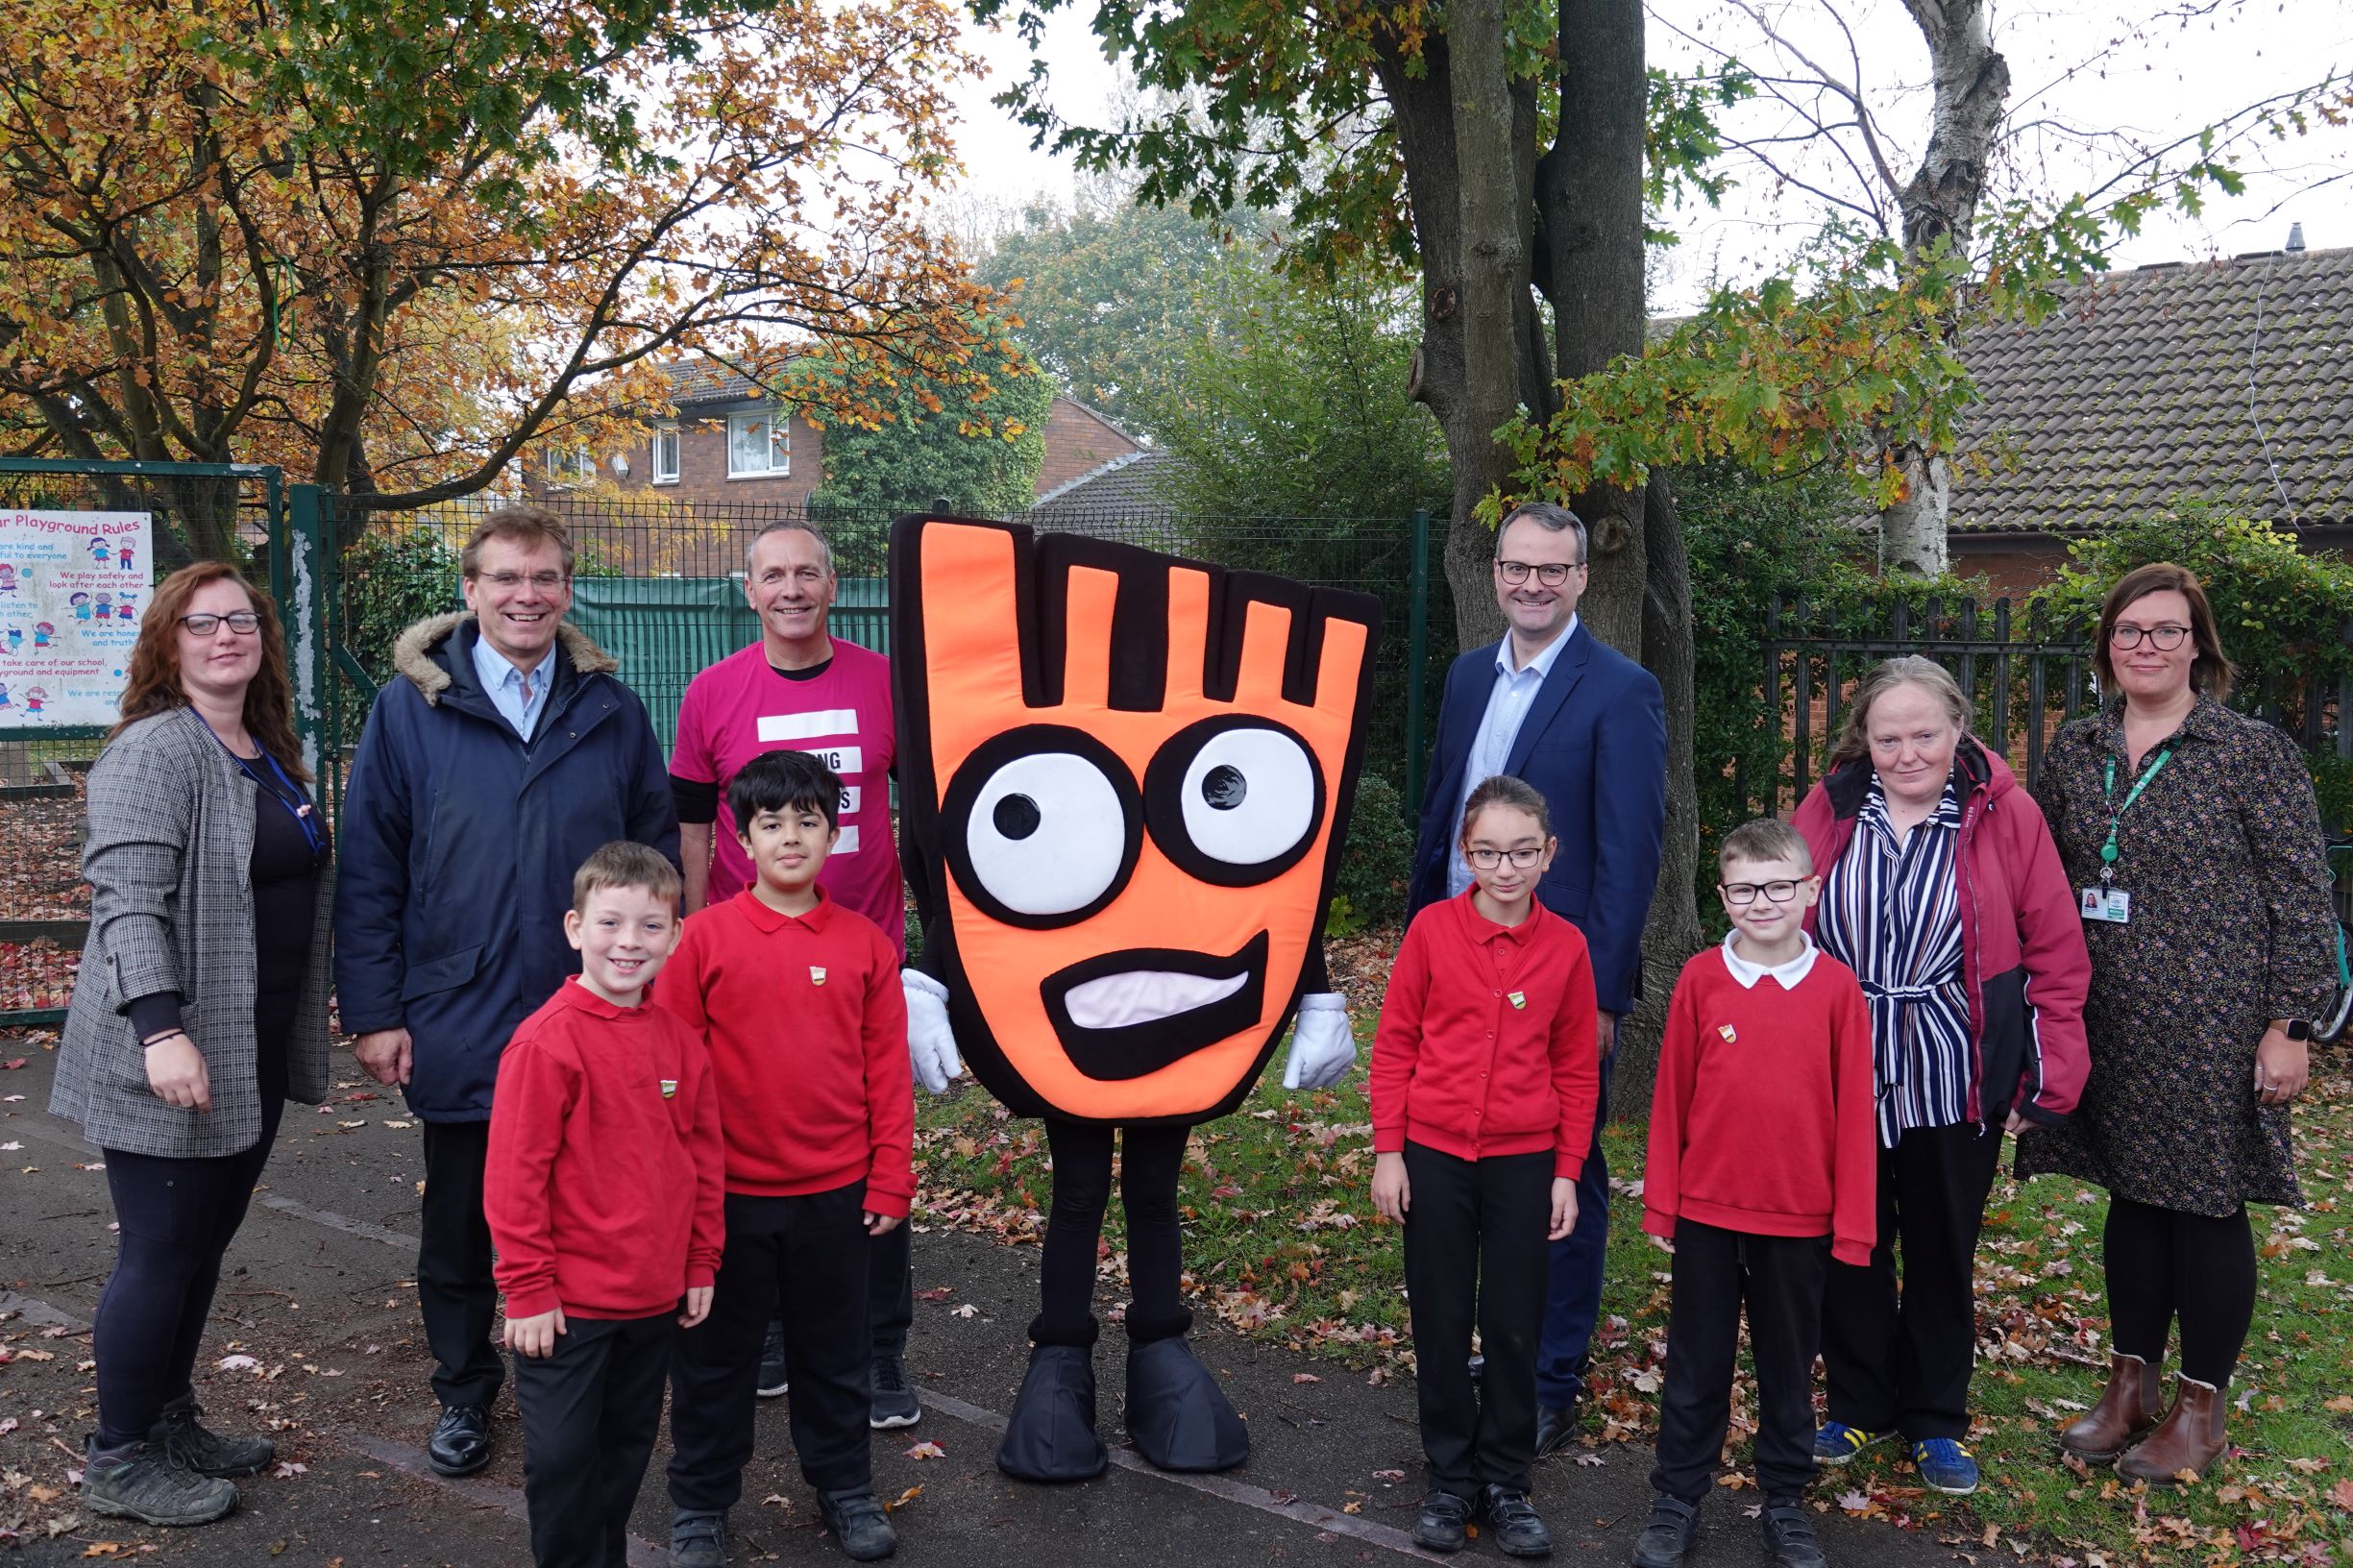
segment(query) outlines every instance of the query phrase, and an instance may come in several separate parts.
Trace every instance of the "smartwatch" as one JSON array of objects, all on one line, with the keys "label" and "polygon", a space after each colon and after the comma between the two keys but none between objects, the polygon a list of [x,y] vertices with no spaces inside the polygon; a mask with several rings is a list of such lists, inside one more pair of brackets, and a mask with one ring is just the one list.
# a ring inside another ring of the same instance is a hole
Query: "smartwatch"
[{"label": "smartwatch", "polygon": [[2284,1021],[2283,1032],[2286,1038],[2292,1041],[2308,1042],[2312,1033],[2312,1025],[2310,1020],[2302,1018],[2290,1018]]}]

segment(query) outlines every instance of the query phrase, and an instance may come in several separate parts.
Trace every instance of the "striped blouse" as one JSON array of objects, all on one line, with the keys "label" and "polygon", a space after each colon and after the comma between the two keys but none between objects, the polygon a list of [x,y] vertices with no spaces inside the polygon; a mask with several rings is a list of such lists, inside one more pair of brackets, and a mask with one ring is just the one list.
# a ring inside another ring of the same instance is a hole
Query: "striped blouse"
[{"label": "striped blouse", "polygon": [[1854,970],[1862,984],[1872,1017],[1879,1143],[1893,1148],[1906,1129],[1949,1126],[1967,1120],[1972,1056],[1955,859],[1962,806],[1952,780],[1933,812],[1900,845],[1889,819],[1882,785],[1874,776],[1851,842],[1826,877],[1817,927],[1821,948]]}]

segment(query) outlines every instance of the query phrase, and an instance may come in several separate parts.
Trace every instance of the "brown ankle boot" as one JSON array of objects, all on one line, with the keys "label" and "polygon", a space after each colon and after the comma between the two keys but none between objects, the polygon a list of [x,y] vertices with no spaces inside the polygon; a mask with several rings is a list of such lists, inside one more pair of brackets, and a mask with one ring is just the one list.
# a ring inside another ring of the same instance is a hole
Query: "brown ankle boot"
[{"label": "brown ankle boot", "polygon": [[2157,1378],[2142,1358],[2119,1352],[2113,1354],[2110,1378],[2096,1407],[2058,1434],[2060,1448],[2092,1465],[2109,1465],[2158,1424],[2162,1409]]},{"label": "brown ankle boot", "polygon": [[2184,1376],[2177,1378],[2174,1403],[2153,1433],[2119,1458],[2115,1469],[2120,1476],[2159,1484],[2202,1480],[2226,1450],[2227,1403],[2220,1388]]}]

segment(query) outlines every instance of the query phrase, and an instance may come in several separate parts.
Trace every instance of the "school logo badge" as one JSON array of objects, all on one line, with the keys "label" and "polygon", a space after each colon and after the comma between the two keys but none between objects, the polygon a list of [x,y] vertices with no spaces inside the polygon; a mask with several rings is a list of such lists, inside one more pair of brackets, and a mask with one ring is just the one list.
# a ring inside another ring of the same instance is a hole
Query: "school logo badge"
[{"label": "school logo badge", "polygon": [[661,1094],[666,1100],[674,1098],[677,1088],[677,1081],[674,1079],[661,1079],[659,1083]]},{"label": "school logo badge", "polygon": [[809,966],[810,980],[814,985],[821,986],[826,982],[827,971],[824,967],[817,966]]},{"label": "school logo badge", "polygon": [[1507,998],[1515,1010],[1524,1010],[1526,1004],[1524,991],[1515,991],[1507,993]]},{"label": "school logo badge", "polygon": [[1722,1039],[1728,1043],[1736,1042],[1736,1033],[1732,1025],[1727,1024],[1719,1027],[1719,1033]]}]

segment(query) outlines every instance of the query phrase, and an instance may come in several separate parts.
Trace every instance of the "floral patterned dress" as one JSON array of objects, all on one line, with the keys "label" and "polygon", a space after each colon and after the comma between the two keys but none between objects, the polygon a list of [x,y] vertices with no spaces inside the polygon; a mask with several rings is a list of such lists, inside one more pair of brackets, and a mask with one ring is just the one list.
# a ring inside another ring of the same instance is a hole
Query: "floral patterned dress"
[{"label": "floral patterned dress", "polygon": [[[2174,1211],[2221,1218],[2246,1203],[2299,1204],[2291,1142],[2291,1107],[2260,1105],[2254,1086],[2255,1049],[2272,1018],[2320,1016],[2335,994],[2336,930],[2316,798],[2300,752],[2279,729],[2202,697],[2172,738],[2143,757],[2143,772],[2169,746],[2170,758],[2118,822],[2114,885],[2131,894],[2129,923],[2085,922],[2093,977],[2084,1014],[2092,1065],[2080,1105],[2067,1127],[2036,1131],[2019,1139],[2018,1175],[2065,1174],[2093,1182],[2120,1197]],[[2035,788],[2073,886],[2098,886],[2111,811],[2104,782],[2109,759],[2115,759],[2114,799],[2121,804],[2138,778],[2124,747],[2120,697],[2055,736]]]}]

